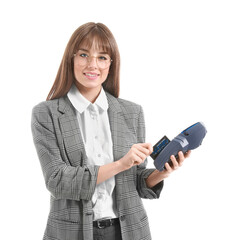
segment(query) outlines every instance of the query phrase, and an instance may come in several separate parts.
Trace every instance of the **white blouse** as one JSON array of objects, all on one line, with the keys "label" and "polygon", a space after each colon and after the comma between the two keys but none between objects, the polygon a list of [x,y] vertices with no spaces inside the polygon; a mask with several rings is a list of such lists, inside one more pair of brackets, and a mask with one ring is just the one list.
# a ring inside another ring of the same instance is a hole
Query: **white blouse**
[{"label": "white blouse", "polygon": [[[77,119],[79,124],[86,152],[87,158],[87,165],[96,165],[101,166],[114,161],[113,156],[113,146],[109,121],[107,110],[108,108],[108,103],[106,95],[104,89],[102,88],[100,93],[96,100],[93,104],[82,95],[79,91],[77,87],[73,84],[70,90],[67,95],[73,106],[75,107]],[[113,193],[115,186],[115,177],[113,177],[97,185],[92,199],[94,216],[94,220],[109,218],[117,218],[117,213],[115,203],[115,194]]]}]

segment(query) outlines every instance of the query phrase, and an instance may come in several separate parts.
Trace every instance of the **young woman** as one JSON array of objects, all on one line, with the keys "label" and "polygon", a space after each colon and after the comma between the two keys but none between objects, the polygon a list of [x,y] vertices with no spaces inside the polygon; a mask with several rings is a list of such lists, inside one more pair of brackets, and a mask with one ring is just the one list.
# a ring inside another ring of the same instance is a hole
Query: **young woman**
[{"label": "young woman", "polygon": [[35,145],[42,168],[46,186],[51,194],[51,200],[50,211],[44,236],[46,240],[86,240],[100,239],[147,240],[151,238],[147,216],[143,206],[141,198],[158,199],[163,186],[163,180],[182,164],[188,153],[184,157],[183,152],[179,152],[179,160],[172,156],[172,165],[166,164],[166,170],[160,172],[154,169],[146,169],[147,158],[153,151],[151,143],[145,143],[145,129],[143,112],[141,106],[126,100],[118,98],[119,94],[119,82],[120,58],[117,44],[110,30],[104,25],[100,23],[86,23],[78,28],[71,37],[68,43],[54,83],[46,101],[39,104],[33,108],[32,119],[32,131]]}]

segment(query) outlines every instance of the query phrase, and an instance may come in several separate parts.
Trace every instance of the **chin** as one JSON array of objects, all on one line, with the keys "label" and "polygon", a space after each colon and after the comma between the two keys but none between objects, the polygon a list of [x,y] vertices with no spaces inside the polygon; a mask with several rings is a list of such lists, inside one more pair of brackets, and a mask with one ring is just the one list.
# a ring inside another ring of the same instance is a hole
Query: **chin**
[{"label": "chin", "polygon": [[80,84],[80,87],[86,88],[90,90],[94,89],[101,88],[101,83],[99,84],[91,83],[88,83],[84,84]]}]

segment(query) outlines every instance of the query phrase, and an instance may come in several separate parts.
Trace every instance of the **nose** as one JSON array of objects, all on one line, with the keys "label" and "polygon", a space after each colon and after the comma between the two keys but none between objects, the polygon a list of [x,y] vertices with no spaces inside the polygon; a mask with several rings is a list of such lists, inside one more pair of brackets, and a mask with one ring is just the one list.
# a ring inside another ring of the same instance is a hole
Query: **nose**
[{"label": "nose", "polygon": [[95,68],[97,68],[97,61],[96,57],[92,56],[88,58],[88,67]]}]

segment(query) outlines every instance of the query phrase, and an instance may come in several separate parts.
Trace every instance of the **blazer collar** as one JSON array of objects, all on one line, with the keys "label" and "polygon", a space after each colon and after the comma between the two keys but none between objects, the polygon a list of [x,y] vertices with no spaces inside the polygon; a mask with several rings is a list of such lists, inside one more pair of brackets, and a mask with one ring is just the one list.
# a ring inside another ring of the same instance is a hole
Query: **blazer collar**
[{"label": "blazer collar", "polygon": [[[59,103],[58,110],[62,113],[76,114],[73,112],[75,112],[74,108],[72,104],[66,94],[65,96],[60,98],[59,101]],[[105,91],[108,102],[109,108],[108,110],[110,111],[110,110],[116,113],[118,113],[122,111],[119,103],[117,98],[116,98],[112,95],[109,93]]]},{"label": "blazer collar", "polygon": [[71,103],[68,97],[66,95],[58,99],[58,110],[62,113],[66,113],[70,112],[74,114],[74,108]]},{"label": "blazer collar", "polygon": [[114,97],[114,96],[109,93],[105,91],[108,101],[110,111],[111,109],[112,111],[117,113],[122,112],[120,105],[117,98]]}]

